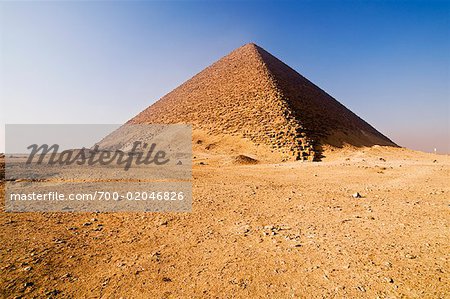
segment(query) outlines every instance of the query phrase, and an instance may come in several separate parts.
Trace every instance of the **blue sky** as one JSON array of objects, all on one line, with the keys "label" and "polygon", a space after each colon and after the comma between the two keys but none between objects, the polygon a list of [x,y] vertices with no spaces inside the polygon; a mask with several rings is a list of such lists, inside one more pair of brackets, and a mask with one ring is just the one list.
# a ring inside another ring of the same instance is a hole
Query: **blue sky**
[{"label": "blue sky", "polygon": [[[193,1],[35,2],[0,2],[0,94],[1,100],[0,125],[7,123],[122,123],[213,62],[245,43],[254,42],[273,54],[318,85],[350,109],[400,145],[419,150],[430,151],[435,147],[441,152],[450,152],[449,117],[450,87],[450,2],[446,1],[294,1]],[[0,151],[4,151],[4,131],[0,130]]]}]

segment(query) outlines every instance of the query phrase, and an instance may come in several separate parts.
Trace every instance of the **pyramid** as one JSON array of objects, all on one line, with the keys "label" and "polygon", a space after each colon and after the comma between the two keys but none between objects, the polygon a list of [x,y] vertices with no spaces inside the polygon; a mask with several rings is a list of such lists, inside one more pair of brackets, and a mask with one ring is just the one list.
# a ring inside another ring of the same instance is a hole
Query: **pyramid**
[{"label": "pyramid", "polygon": [[323,146],[328,145],[340,147],[344,145],[363,146],[381,145],[396,146],[394,143],[325,92],[297,72],[257,45],[249,43],[233,51],[208,67],[169,93],[127,122],[131,124],[148,123],[161,123],[165,124],[180,123],[192,124],[194,129],[200,129],[214,135],[223,134],[238,136],[248,139],[258,145],[264,145],[281,154],[284,160],[320,160]]}]

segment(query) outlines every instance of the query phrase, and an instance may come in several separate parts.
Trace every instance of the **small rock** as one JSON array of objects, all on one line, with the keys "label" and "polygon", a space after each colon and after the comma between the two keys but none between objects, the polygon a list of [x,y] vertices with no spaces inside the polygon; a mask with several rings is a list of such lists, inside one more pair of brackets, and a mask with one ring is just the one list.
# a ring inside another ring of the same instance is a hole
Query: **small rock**
[{"label": "small rock", "polygon": [[385,277],[384,280],[389,283],[394,283],[394,280],[390,277]]},{"label": "small rock", "polygon": [[158,251],[157,251],[153,253],[151,259],[157,262],[159,262],[161,259],[161,253]]},{"label": "small rock", "polygon": [[145,269],[141,267],[135,271],[135,275],[138,275],[145,270]]},{"label": "small rock", "polygon": [[366,292],[365,288],[362,286],[358,286],[357,289],[362,292]]},{"label": "small rock", "polygon": [[49,296],[55,296],[61,293],[61,291],[56,289],[46,292],[46,295]]},{"label": "small rock", "polygon": [[168,277],[163,277],[162,280],[164,282],[172,282],[172,280]]},{"label": "small rock", "polygon": [[90,222],[86,222],[82,225],[85,226],[89,226],[93,224]]},{"label": "small rock", "polygon": [[241,233],[245,234],[249,233],[251,228],[250,225],[245,225],[241,227],[237,230]]},{"label": "small rock", "polygon": [[26,267],[22,270],[27,271],[31,271],[32,269],[32,267],[30,266]]},{"label": "small rock", "polygon": [[102,231],[103,230],[103,226],[102,225],[98,225],[95,229],[92,230],[95,231]]},{"label": "small rock", "polygon": [[67,273],[63,275],[59,278],[62,279],[70,278],[73,276],[69,273]]},{"label": "small rock", "polygon": [[414,259],[418,257],[415,255],[410,254],[406,254],[405,257],[405,258],[410,259]]},{"label": "small rock", "polygon": [[361,194],[357,192],[352,195],[354,199],[355,198],[362,198]]},{"label": "small rock", "polygon": [[105,281],[102,282],[102,286],[104,287],[107,286],[110,280],[111,279],[107,278],[103,280]]}]

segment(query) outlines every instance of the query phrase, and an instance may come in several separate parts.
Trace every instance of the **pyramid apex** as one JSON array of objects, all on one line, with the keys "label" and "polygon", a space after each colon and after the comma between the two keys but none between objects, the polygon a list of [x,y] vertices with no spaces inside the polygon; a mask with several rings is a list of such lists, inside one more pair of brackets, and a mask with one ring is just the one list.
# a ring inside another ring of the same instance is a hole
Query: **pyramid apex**
[{"label": "pyramid apex", "polygon": [[256,43],[252,42],[250,42],[245,44],[241,47],[257,48],[259,47]]},{"label": "pyramid apex", "polygon": [[237,48],[230,53],[251,53],[255,54],[259,56],[259,49],[261,49],[258,45],[253,42],[249,42]]}]

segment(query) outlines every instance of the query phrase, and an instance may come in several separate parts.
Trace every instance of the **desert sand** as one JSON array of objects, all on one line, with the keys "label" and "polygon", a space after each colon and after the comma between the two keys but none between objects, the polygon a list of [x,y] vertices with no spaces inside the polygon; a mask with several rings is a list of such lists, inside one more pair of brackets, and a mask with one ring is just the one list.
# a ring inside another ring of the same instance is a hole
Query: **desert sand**
[{"label": "desert sand", "polygon": [[[194,200],[192,213],[9,213],[1,212],[1,296],[5,298],[205,298],[334,298],[449,298],[449,258],[450,246],[449,182],[450,160],[448,156],[429,154],[394,147],[348,148],[330,150],[322,162],[300,162],[243,164],[227,151],[228,144],[207,140],[206,136],[196,134],[195,153],[193,173]],[[247,153],[243,144],[239,149],[243,155]],[[205,149],[215,145],[216,152]],[[362,198],[353,197],[357,191]]]}]

